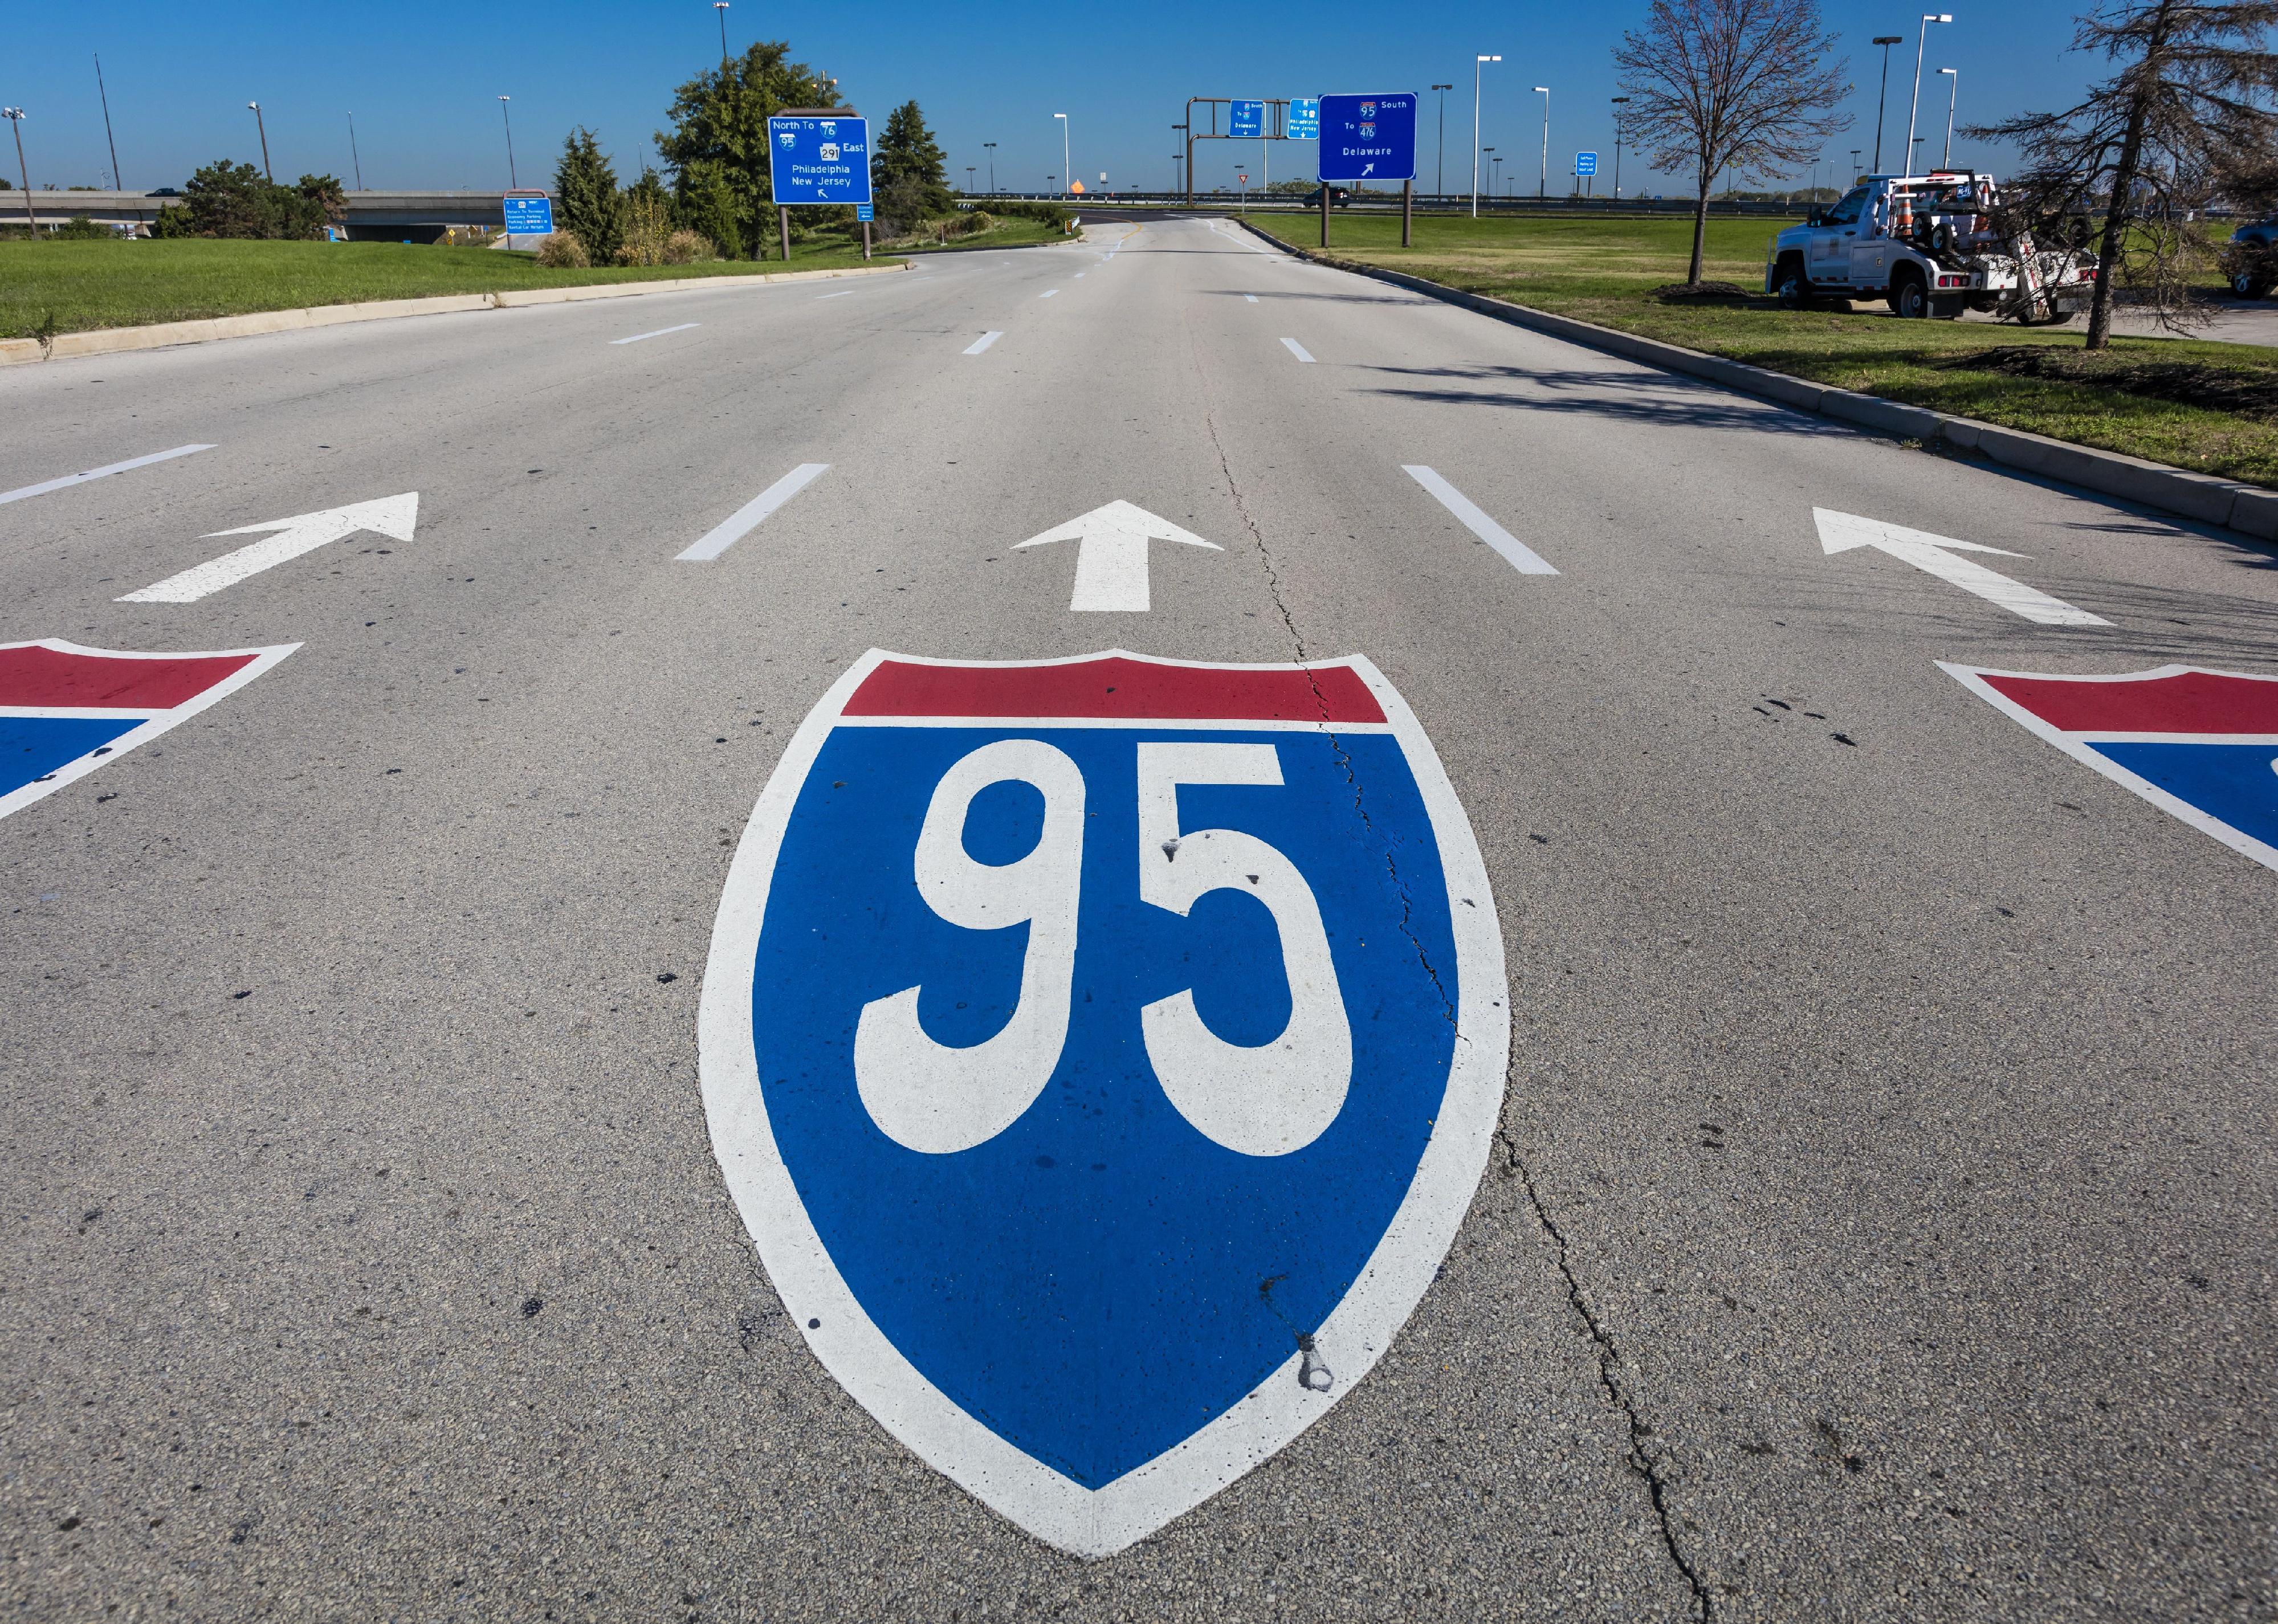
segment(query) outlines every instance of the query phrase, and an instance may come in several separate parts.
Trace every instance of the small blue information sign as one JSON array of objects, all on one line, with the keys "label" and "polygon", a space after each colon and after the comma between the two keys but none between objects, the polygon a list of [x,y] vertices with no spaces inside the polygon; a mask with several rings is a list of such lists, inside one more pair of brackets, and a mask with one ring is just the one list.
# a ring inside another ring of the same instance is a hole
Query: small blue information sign
[{"label": "small blue information sign", "polygon": [[857,206],[857,221],[872,221],[875,217],[874,204],[864,203]]},{"label": "small blue information sign", "polygon": [[1377,95],[1334,95],[1319,97],[1320,135],[1319,177],[1324,182],[1394,181],[1413,179],[1417,97],[1412,92]]},{"label": "small blue information sign", "polygon": [[773,202],[778,204],[861,204],[872,202],[868,124],[861,117],[823,114],[772,116],[768,120]]},{"label": "small blue information sign", "polygon": [[1598,154],[1593,150],[1577,153],[1575,174],[1579,177],[1594,176],[1598,171]]},{"label": "small blue information sign", "polygon": [[554,229],[551,200],[545,194],[509,194],[503,198],[504,229],[509,236],[540,236],[551,234]]},{"label": "small blue information sign", "polygon": [[1318,98],[1299,97],[1291,99],[1288,104],[1285,131],[1287,138],[1296,140],[1317,140],[1319,134],[1320,124],[1320,103]]},{"label": "small blue information sign", "polygon": [[1237,138],[1259,138],[1265,136],[1265,103],[1262,100],[1235,100],[1230,103],[1229,135]]}]

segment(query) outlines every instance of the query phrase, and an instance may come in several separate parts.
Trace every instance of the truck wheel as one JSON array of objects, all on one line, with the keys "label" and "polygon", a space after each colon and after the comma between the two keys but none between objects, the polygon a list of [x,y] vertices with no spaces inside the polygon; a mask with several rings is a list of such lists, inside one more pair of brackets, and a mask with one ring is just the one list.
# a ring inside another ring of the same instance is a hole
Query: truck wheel
[{"label": "truck wheel", "polygon": [[1893,276],[1888,295],[1888,303],[1893,313],[1902,319],[1921,319],[1931,315],[1930,293],[1920,273],[1908,267],[1901,267]]},{"label": "truck wheel", "polygon": [[1776,267],[1774,276],[1777,301],[1783,309],[1801,309],[1809,307],[1812,296],[1812,288],[1800,259],[1791,256],[1782,259]]},{"label": "truck wheel", "polygon": [[2021,324],[2030,327],[2050,326],[2060,324],[2070,319],[2071,311],[2059,309],[2051,302],[2044,301],[2034,303],[2029,311],[2019,318]]},{"label": "truck wheel", "polygon": [[2239,297],[2250,300],[2259,300],[2267,296],[2271,290],[2271,283],[2250,273],[2240,272],[2230,278],[2232,291]]}]

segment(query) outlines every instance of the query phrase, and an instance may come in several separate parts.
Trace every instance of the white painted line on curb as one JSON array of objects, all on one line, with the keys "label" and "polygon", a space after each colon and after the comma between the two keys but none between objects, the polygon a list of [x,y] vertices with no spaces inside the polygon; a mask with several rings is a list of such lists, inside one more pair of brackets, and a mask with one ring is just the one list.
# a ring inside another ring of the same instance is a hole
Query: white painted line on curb
[{"label": "white painted line on curb", "polygon": [[363,530],[371,530],[398,541],[412,540],[417,521],[417,492],[406,493],[211,533],[206,538],[272,531],[265,538],[134,592],[118,597],[117,602],[184,604],[194,602],[286,561]]},{"label": "white painted line on curb", "polygon": [[961,353],[967,355],[976,355],[984,352],[998,339],[1003,336],[1002,331],[985,332],[982,336]]},{"label": "white painted line on curb", "polygon": [[830,465],[820,463],[802,463],[675,558],[677,561],[709,561],[716,559],[824,472]]},{"label": "white painted line on curb", "polygon": [[1523,575],[1556,576],[1560,572],[1510,534],[1429,466],[1403,465],[1405,471],[1481,540],[1493,548]]},{"label": "white painted line on curb", "polygon": [[1280,341],[1300,362],[1313,363],[1315,359],[1306,349],[1292,338],[1283,337]]},{"label": "white painted line on curb", "polygon": [[56,478],[0,493],[1,505],[116,474],[150,465],[216,447],[206,444],[192,444]]},{"label": "white painted line on curb", "polygon": [[1057,288],[1047,290],[1037,296],[1041,299],[1047,299],[1056,295],[1060,290]]},{"label": "white painted line on curb", "polygon": [[608,341],[614,346],[629,344],[693,328],[701,324],[695,323],[689,323]]}]

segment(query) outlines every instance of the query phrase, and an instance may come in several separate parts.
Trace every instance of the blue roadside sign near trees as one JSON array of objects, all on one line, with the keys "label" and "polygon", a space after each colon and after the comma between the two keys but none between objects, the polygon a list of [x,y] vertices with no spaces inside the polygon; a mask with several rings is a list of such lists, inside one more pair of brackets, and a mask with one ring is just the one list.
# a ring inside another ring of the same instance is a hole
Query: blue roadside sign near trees
[{"label": "blue roadside sign near trees", "polygon": [[866,118],[814,114],[771,117],[768,121],[773,202],[778,204],[860,204],[872,202],[869,141]]}]

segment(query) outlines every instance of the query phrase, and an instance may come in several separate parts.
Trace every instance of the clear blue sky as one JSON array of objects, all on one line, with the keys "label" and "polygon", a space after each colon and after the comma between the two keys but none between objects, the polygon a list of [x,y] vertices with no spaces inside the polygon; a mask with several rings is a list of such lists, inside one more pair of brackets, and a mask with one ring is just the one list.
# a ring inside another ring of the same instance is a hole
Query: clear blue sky
[{"label": "clear blue sky", "polygon": [[[108,184],[110,168],[93,62],[101,52],[121,166],[130,187],[180,186],[195,166],[218,157],[260,160],[250,100],[262,103],[279,177],[326,170],[353,182],[347,118],[352,110],[368,187],[500,188],[508,177],[498,95],[509,94],[521,181],[544,185],[568,128],[592,125],[628,180],[646,155],[675,85],[718,59],[719,35],[711,0],[573,0],[317,4],[247,0],[203,6],[127,0],[110,5],[17,5],[4,26],[0,101],[23,105],[33,185]],[[1089,185],[1170,187],[1185,97],[1410,89],[1455,80],[1447,100],[1449,188],[1464,182],[1474,55],[1490,51],[1480,138],[1505,156],[1504,178],[1531,189],[1541,163],[1541,85],[1551,85],[1550,170],[1555,190],[1578,148],[1597,149],[1610,179],[1613,42],[1644,14],[1644,0],[1372,5],[1324,0],[1298,15],[1284,5],[1161,4],[1114,9],[1028,4],[789,6],[735,0],[728,14],[730,45],[787,37],[797,57],[838,75],[843,95],[873,117],[914,96],[948,152],[955,183],[973,164],[984,187],[992,139],[999,185],[1036,189],[1063,168],[1057,111],[1069,113],[1075,173]],[[1946,111],[1942,65],[1960,68],[1961,122],[2069,101],[2098,65],[2065,52],[2079,0],[1946,0],[1958,21],[1931,27],[1921,118],[1935,160]],[[1892,52],[1888,167],[1902,144],[1919,8],[1858,0],[1823,0],[1851,62],[1856,126],[1830,149],[1835,165],[1873,143],[1877,32],[1907,36]],[[1200,184],[1229,184],[1238,164],[1257,177],[1260,143],[1211,142],[1197,148]],[[1426,93],[1421,183],[1431,187],[1437,165],[1436,98]],[[1311,175],[1311,144],[1283,141],[1273,149],[1276,170]],[[1680,187],[1624,160],[1624,189]]]}]

